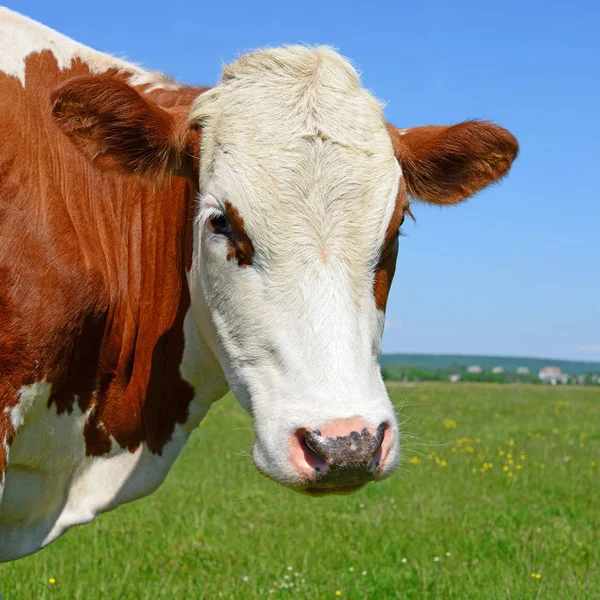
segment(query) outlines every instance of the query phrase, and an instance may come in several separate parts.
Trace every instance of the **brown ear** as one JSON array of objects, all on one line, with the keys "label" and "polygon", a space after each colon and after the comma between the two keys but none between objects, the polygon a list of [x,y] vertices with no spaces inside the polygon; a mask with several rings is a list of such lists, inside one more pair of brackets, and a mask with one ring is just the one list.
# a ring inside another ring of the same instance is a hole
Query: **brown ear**
[{"label": "brown ear", "polygon": [[192,157],[188,147],[191,142],[190,138],[199,133],[187,121],[187,111],[182,107],[164,109],[140,95],[135,89],[118,79],[106,75],[74,78],[55,90],[51,98],[53,118],[59,127],[93,164],[103,169],[115,169],[125,173],[156,177],[174,175],[189,176],[192,168]]},{"label": "brown ear", "polygon": [[388,123],[388,130],[391,137],[396,157],[401,165],[409,194],[418,199],[438,204],[453,204],[463,200],[506,175],[519,150],[517,140],[510,132],[489,122],[475,121],[468,121],[452,126],[428,126],[399,130]]}]

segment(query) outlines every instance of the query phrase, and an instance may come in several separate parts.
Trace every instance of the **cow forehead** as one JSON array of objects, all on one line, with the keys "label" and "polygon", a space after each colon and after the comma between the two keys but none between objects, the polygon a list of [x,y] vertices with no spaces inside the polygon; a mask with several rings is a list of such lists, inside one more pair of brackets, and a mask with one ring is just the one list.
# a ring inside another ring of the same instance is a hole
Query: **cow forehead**
[{"label": "cow forehead", "polygon": [[250,142],[261,147],[264,138],[284,143],[299,136],[318,135],[365,152],[373,152],[372,135],[380,131],[384,124],[382,105],[367,91],[361,87],[358,75],[349,62],[328,47],[308,48],[300,46],[290,46],[281,48],[261,50],[242,57],[224,69],[222,82],[207,94],[200,95],[192,110],[192,119],[207,121],[206,127],[213,130],[218,144],[231,144],[237,141]]},{"label": "cow forehead", "polygon": [[244,56],[225,68],[222,83],[197,99],[190,116],[203,126],[200,188],[235,204],[252,234],[264,238],[268,245],[298,243],[300,236],[318,246],[328,243],[334,246],[350,238],[364,256],[373,254],[380,242],[392,211],[400,171],[386,128],[381,104],[360,85],[359,77],[349,62],[328,47],[310,48],[294,46],[260,51]]}]

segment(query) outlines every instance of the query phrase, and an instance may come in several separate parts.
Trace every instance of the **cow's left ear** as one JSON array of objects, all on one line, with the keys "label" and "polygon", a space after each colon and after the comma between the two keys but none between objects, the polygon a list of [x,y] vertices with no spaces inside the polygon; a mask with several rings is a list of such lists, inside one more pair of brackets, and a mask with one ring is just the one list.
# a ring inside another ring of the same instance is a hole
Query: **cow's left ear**
[{"label": "cow's left ear", "polygon": [[432,126],[418,127],[401,130],[388,124],[388,129],[394,149],[395,155],[401,166],[409,194],[417,199],[438,204],[454,204],[465,199],[506,175],[519,150],[517,141],[511,133],[501,127],[485,121],[469,121],[451,126]]},{"label": "cow's left ear", "polygon": [[115,169],[125,173],[156,177],[175,175],[190,176],[193,169],[193,141],[198,139],[199,132],[193,123],[188,123],[187,110],[181,107],[166,109],[145,98],[132,87],[115,77],[99,75],[71,79],[54,91],[51,98],[52,116],[59,127],[94,165],[106,170]]}]

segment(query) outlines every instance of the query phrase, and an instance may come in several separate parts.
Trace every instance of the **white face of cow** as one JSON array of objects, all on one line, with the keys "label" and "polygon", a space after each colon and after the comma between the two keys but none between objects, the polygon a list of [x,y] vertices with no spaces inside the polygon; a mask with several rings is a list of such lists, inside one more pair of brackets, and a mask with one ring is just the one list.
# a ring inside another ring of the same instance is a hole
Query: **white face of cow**
[{"label": "white face of cow", "polygon": [[[392,473],[399,459],[398,430],[394,411],[382,381],[378,361],[384,317],[374,298],[374,271],[395,206],[401,170],[395,156],[380,105],[361,87],[351,66],[331,50],[294,48],[254,53],[227,67],[223,84],[199,98],[191,116],[202,124],[200,191],[195,258],[191,274],[194,306],[201,330],[211,330],[213,346],[236,397],[254,418],[256,433],[254,459],[260,471],[283,483],[308,488],[346,489]],[[305,434],[319,431],[317,439]]]},{"label": "white face of cow", "polygon": [[[123,82],[104,75],[69,80],[53,94],[53,114],[58,125],[97,167],[135,174],[153,181],[166,174],[192,177],[200,192],[195,228],[194,258],[189,275],[193,306],[200,331],[211,345],[237,398],[254,418],[256,431],[255,462],[260,470],[280,482],[315,494],[349,490],[392,473],[399,458],[399,434],[393,408],[382,383],[378,364],[385,303],[395,264],[396,233],[411,196],[435,204],[456,204],[506,174],[519,148],[512,134],[492,123],[472,121],[450,126],[429,126],[399,130],[385,123],[380,105],[361,86],[351,65],[329,48],[290,47],[248,54],[225,69],[222,84],[198,97],[189,115],[179,107],[164,109]],[[202,129],[200,173],[196,172],[189,155],[197,152],[198,129]]]}]

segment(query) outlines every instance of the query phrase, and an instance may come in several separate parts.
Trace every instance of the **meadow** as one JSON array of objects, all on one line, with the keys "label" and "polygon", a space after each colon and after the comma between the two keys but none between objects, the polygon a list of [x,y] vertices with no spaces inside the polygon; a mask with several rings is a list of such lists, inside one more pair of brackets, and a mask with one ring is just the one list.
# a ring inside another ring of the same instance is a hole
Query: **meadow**
[{"label": "meadow", "polygon": [[38,599],[280,598],[533,599],[600,599],[600,388],[431,383],[415,385],[390,384],[389,389],[403,423],[404,458],[400,471],[385,482],[370,485],[354,495],[313,499],[285,490],[260,475],[251,464],[252,429],[250,419],[229,396],[213,408],[156,494],[100,517],[94,524],[72,530],[46,550],[21,561],[0,565],[0,586],[5,600]]}]

